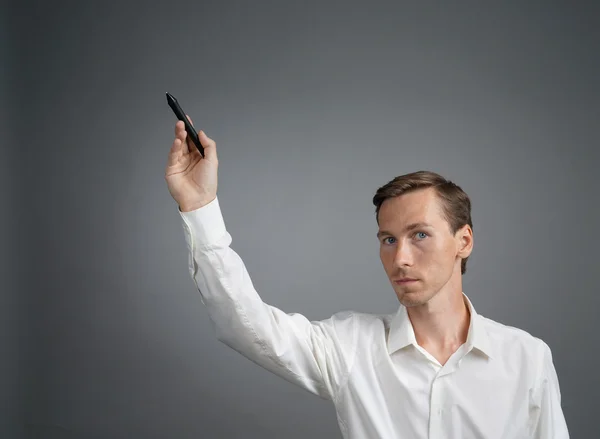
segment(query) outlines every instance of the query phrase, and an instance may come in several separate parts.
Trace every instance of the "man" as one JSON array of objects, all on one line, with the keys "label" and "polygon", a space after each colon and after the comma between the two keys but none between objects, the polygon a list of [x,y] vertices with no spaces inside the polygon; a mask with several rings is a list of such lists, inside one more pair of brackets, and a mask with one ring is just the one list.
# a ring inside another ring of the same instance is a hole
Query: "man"
[{"label": "man", "polygon": [[479,315],[462,289],[462,279],[473,244],[470,200],[461,188],[432,172],[417,172],[398,177],[379,189],[373,198],[379,228],[380,258],[400,303],[397,313],[382,316],[348,311],[337,313],[323,321],[310,321],[299,313],[288,314],[263,302],[254,287],[242,260],[230,246],[232,239],[225,226],[216,194],[218,161],[215,143],[201,130],[198,136],[205,149],[204,159],[188,139],[182,122],[177,122],[166,170],[169,191],[178,204],[189,252],[189,270],[214,325],[218,339],[259,365],[306,390],[334,403],[341,432],[345,438],[439,438],[466,439],[569,438],[562,409],[558,380],[548,344],[522,330],[504,325]]}]

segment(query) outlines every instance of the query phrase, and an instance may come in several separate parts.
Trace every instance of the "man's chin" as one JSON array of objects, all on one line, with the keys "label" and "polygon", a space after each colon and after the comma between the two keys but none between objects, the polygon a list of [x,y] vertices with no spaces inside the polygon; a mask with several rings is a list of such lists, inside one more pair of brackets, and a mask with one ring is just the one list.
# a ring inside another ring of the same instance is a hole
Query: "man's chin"
[{"label": "man's chin", "polygon": [[406,307],[410,307],[419,306],[427,303],[430,298],[421,290],[417,290],[413,291],[405,291],[398,295],[400,303]]}]

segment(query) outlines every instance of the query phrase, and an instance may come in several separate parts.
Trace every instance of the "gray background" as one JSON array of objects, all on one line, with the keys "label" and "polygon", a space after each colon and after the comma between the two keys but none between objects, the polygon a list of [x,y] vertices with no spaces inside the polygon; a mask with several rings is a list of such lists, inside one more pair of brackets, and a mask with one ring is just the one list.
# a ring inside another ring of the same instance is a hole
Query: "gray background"
[{"label": "gray background", "polygon": [[208,318],[187,269],[187,252],[177,206],[167,190],[163,175],[176,121],[165,101],[165,91],[173,93],[197,124],[216,140],[220,162],[218,195],[234,249],[242,257],[261,296],[267,303],[318,321],[344,308],[377,313],[394,312],[399,305],[379,260],[372,196],[377,188],[398,175],[422,169],[437,171],[460,185],[472,198],[475,244],[463,285],[480,314],[533,333],[551,346],[561,386],[564,410],[572,438],[598,438],[598,333],[596,326],[600,289],[597,275],[600,214],[598,207],[599,10],[582,2],[466,2],[362,4],[355,2],[219,2],[123,2],[13,2],[4,6],[2,33],[2,147],[2,320],[2,437],[55,438],[340,438],[333,406],[273,375],[216,341]]}]

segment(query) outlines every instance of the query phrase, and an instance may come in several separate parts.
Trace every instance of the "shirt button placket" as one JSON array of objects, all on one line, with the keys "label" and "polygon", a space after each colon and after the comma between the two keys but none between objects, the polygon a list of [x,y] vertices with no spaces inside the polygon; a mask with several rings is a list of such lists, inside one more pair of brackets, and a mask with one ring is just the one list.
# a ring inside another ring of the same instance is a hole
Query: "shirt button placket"
[{"label": "shirt button placket", "polygon": [[441,439],[445,438],[442,420],[443,410],[443,402],[442,400],[443,396],[440,389],[440,383],[438,378],[435,378],[432,384],[430,402],[430,420],[429,439]]}]

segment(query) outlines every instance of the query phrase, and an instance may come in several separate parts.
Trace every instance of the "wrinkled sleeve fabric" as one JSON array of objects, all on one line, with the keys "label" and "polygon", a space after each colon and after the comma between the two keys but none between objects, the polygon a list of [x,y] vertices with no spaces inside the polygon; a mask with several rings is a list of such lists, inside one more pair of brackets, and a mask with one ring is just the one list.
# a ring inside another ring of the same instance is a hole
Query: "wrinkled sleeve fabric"
[{"label": "wrinkled sleeve fabric", "polygon": [[189,255],[188,260],[188,269],[211,319],[217,339],[260,366],[324,399],[335,401],[338,389],[344,385],[353,362],[357,330],[355,314],[349,311],[340,312],[323,321],[309,321],[303,314],[285,312],[262,301],[253,284],[242,259],[231,247],[232,237],[226,229],[218,198],[196,210],[180,213]]},{"label": "wrinkled sleeve fabric", "polygon": [[537,439],[569,439],[569,434],[563,411],[561,405],[561,393],[557,373],[554,366],[551,351],[548,345],[543,340],[540,344],[538,357],[539,359],[538,376],[536,384],[533,390],[533,394],[531,412],[531,424],[533,428],[532,438]]}]

